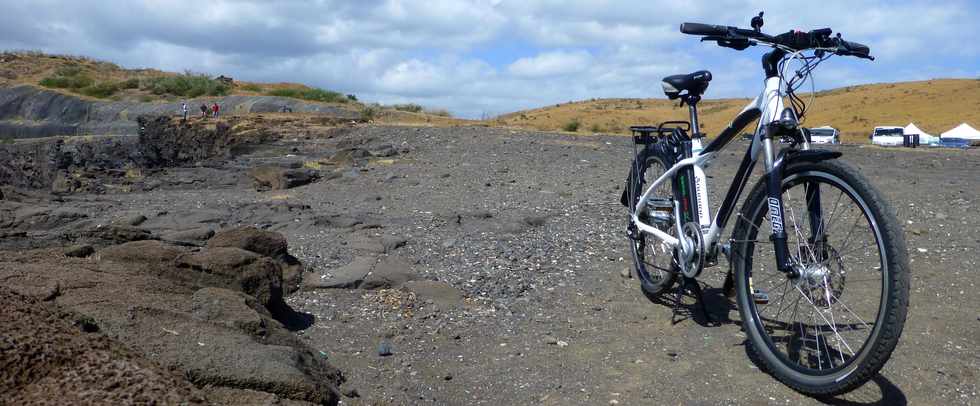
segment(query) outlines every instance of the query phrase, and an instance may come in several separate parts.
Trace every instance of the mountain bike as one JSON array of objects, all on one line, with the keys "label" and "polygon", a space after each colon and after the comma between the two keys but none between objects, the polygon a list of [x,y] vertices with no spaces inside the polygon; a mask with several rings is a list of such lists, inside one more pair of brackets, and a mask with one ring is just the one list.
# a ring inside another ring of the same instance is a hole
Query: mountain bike
[{"label": "mountain bike", "polygon": [[[629,211],[628,233],[635,273],[643,292],[654,300],[679,282],[699,288],[696,279],[703,269],[717,265],[719,255],[725,255],[729,264],[724,289],[729,298],[734,293],[751,355],[763,370],[797,391],[812,396],[835,396],[862,386],[884,366],[899,340],[907,314],[910,270],[904,234],[888,202],[856,168],[840,160],[842,152],[810,148],[809,130],[802,125],[808,103],[796,94],[818,65],[832,56],[851,56],[873,60],[868,46],[844,40],[829,28],[770,36],[761,32],[762,14],[752,19],[752,29],[692,23],[681,24],[680,31],[737,51],[760,45],[774,49],[763,56],[764,89],[709,143],[699,128],[697,106],[711,79],[710,71],[664,77],[662,86],[668,98],[689,106],[690,121],[666,122],[656,126],[633,126],[633,161],[621,199]],[[744,128],[758,119],[755,132],[716,214],[711,218],[705,171],[721,150],[730,144]],[[734,211],[756,163],[761,159],[765,170],[738,210]],[[737,219],[728,241],[720,237],[733,213]]]}]

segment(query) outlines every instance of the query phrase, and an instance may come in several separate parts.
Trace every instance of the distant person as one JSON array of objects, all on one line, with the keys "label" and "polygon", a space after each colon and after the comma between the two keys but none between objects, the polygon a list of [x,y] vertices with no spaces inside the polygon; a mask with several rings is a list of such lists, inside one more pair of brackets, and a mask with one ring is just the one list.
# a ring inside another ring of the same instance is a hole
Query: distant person
[{"label": "distant person", "polygon": [[217,102],[215,102],[212,107],[212,117],[216,118],[219,116],[220,108]]},{"label": "distant person", "polygon": [[208,105],[207,107],[206,103],[202,103],[201,107],[200,105],[200,110],[202,114],[202,118],[205,119],[207,119],[208,114],[209,110]]},{"label": "distant person", "polygon": [[186,103],[187,102],[182,102],[181,106],[182,116],[184,121],[186,121],[188,117],[188,107]]}]

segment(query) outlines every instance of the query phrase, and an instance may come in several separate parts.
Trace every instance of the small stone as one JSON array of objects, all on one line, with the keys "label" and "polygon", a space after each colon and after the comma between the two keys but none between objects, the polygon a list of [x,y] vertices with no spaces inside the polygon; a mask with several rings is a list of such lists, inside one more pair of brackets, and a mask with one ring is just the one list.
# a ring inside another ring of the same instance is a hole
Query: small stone
[{"label": "small stone", "polygon": [[618,400],[613,399],[609,401],[609,404],[612,405],[617,405],[619,404]]},{"label": "small stone", "polygon": [[360,397],[360,395],[356,388],[351,387],[347,387],[342,389],[342,395],[349,398],[356,398]]},{"label": "small stone", "polygon": [[446,381],[450,381],[454,378],[453,377],[452,375],[447,373],[443,378]]},{"label": "small stone", "polygon": [[625,268],[620,272],[620,276],[625,279],[631,279],[632,275],[631,276],[631,271],[629,268]]},{"label": "small stone", "polygon": [[948,217],[945,213],[939,212],[935,214],[935,218],[939,220],[943,220],[948,218]]},{"label": "small stone", "polygon": [[378,351],[378,356],[384,357],[393,355],[393,351],[391,343],[387,341],[383,341],[379,344]]},{"label": "small stone", "polygon": [[917,248],[917,251],[921,253],[927,253],[928,251],[928,249],[924,248]]},{"label": "small stone", "polygon": [[565,347],[569,345],[566,341],[558,340],[556,344],[557,344],[558,347]]},{"label": "small stone", "polygon": [[552,345],[557,345],[559,341],[557,338],[550,336],[545,336],[544,340],[543,340],[545,344]]},{"label": "small stone", "polygon": [[442,243],[442,247],[445,248],[451,248],[455,246],[457,242],[456,238],[451,238],[446,240]]},{"label": "small stone", "polygon": [[533,215],[531,216],[527,216],[523,218],[523,222],[531,226],[538,227],[543,226],[547,221],[548,216]]},{"label": "small stone", "polygon": [[95,252],[94,248],[90,245],[86,244],[80,244],[67,247],[64,251],[64,254],[69,257],[83,258],[91,255]]}]

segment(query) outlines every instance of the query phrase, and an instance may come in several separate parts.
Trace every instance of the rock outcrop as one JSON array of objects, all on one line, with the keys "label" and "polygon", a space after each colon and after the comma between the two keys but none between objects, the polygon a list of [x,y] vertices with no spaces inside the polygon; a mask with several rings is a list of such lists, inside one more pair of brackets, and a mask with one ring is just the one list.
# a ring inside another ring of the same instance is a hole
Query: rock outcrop
[{"label": "rock outcrop", "polygon": [[[96,101],[28,85],[0,87],[0,133],[22,138],[96,134],[105,135],[135,135],[140,127],[134,119],[141,115],[177,116],[180,111],[180,101],[143,103],[120,101]],[[225,96],[213,98],[187,100],[188,106],[197,106],[203,103],[219,103],[224,113],[269,113],[282,111],[284,106],[294,112],[316,113],[331,117],[348,120],[358,120],[360,112],[335,106],[288,98],[269,96]]]},{"label": "rock outcrop", "polygon": [[[337,404],[342,376],[322,354],[290,331],[312,325],[313,317],[293,311],[284,301],[283,270],[303,271],[301,265],[288,253],[285,239],[281,235],[248,227],[217,232],[204,247],[181,246],[158,240],[131,241],[102,248],[89,258],[65,257],[59,249],[22,250],[0,259],[0,277],[13,291],[63,307],[85,321],[81,327],[100,339],[120,341],[143,357],[170,370],[178,370],[196,389],[183,380],[171,385],[158,385],[151,379],[144,386],[167,389],[146,392],[155,399],[176,399],[174,403],[214,396],[224,400],[290,399],[321,404]],[[22,375],[17,391],[30,394],[35,388],[49,388],[41,373]],[[97,371],[99,362],[114,363],[113,354],[94,353],[81,357],[92,357],[93,369]],[[153,363],[138,361],[131,369],[151,378],[155,376],[138,368]],[[60,380],[87,382],[83,378],[61,376],[51,375]],[[11,361],[7,354],[5,349],[0,360],[4,367]],[[127,388],[114,396],[130,396]],[[71,392],[87,396],[81,387]],[[15,347],[17,354],[30,348]],[[97,390],[105,384],[93,384]]]}]

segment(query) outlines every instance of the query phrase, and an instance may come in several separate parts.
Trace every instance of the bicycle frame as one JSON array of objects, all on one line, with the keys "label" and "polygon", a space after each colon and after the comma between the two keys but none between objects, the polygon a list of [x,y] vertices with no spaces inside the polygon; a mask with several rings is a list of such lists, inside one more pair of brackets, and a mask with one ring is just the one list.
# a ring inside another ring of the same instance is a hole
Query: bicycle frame
[{"label": "bicycle frame", "polygon": [[[678,238],[640,220],[639,215],[641,209],[646,206],[653,190],[671,179],[681,170],[689,166],[695,166],[695,180],[701,185],[705,185],[705,193],[696,193],[698,207],[706,208],[704,212],[709,214],[706,187],[703,170],[709,166],[719,151],[723,149],[752,121],[760,118],[750,145],[737,171],[722,203],[704,236],[705,247],[715,247],[747,182],[753,168],[762,154],[767,175],[773,170],[775,158],[772,139],[768,137],[763,137],[764,129],[771,123],[777,121],[784,108],[781,77],[773,76],[765,80],[764,89],[753,101],[749,103],[723,131],[701,151],[676,163],[657,179],[651,183],[638,200],[632,214],[632,221],[640,231],[650,234],[674,247],[682,243]],[[676,217],[677,229],[681,230],[680,217]],[[782,218],[782,208],[777,206],[778,216]],[[804,143],[803,149],[808,149],[809,145]]]}]

